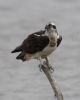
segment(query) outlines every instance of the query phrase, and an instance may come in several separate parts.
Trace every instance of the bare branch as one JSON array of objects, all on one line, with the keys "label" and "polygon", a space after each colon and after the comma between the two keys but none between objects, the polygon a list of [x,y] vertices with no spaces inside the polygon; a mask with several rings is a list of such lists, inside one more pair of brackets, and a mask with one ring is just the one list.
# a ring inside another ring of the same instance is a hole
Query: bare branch
[{"label": "bare branch", "polygon": [[58,100],[63,100],[63,96],[61,91],[58,85],[57,84],[56,80],[54,78],[50,69],[48,65],[50,64],[44,63],[43,62],[42,69],[43,71],[47,77],[49,81],[54,92],[57,99]]}]

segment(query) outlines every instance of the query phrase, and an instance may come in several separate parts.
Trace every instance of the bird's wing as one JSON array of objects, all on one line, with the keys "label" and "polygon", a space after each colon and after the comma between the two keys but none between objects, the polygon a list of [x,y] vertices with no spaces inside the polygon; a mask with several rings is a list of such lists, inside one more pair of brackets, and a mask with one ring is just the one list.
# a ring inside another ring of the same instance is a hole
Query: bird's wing
[{"label": "bird's wing", "polygon": [[30,35],[23,41],[22,45],[18,47],[18,49],[17,48],[11,52],[13,53],[17,51],[17,53],[19,49],[19,51],[24,51],[24,52],[33,54],[37,52],[41,51],[48,45],[49,41],[49,40],[48,36],[44,35],[45,33],[45,31],[38,31],[40,32],[36,32]]},{"label": "bird's wing", "polygon": [[46,36],[42,34],[39,33],[41,32],[39,32],[29,35],[27,39],[25,39],[22,45],[23,51],[27,52],[28,53],[32,53],[32,54],[43,50],[48,44],[49,43],[49,39],[48,36]]},{"label": "bird's wing", "polygon": [[59,37],[57,40],[57,48],[59,46],[62,40],[62,36],[60,34]]},{"label": "bird's wing", "polygon": [[22,49],[21,45],[17,47],[12,51],[10,52],[12,53],[21,52],[22,50]]}]

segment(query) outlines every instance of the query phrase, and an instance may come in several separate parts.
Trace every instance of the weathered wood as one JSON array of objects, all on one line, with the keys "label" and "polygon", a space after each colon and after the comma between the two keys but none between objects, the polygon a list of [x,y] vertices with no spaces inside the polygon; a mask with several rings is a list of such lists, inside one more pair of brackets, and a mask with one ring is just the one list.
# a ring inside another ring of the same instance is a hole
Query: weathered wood
[{"label": "weathered wood", "polygon": [[50,69],[48,65],[50,64],[44,63],[43,62],[42,69],[49,81],[54,92],[55,96],[57,99],[58,100],[63,100],[63,96],[61,91],[58,85],[57,84],[56,80],[54,78]]}]

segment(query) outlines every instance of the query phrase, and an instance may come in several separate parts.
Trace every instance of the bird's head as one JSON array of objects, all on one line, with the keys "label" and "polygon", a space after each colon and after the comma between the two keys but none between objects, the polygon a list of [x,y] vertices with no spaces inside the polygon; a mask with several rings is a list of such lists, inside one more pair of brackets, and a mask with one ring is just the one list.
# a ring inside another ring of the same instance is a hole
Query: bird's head
[{"label": "bird's head", "polygon": [[50,22],[49,24],[45,26],[45,30],[49,32],[57,32],[56,25],[55,24]]},{"label": "bird's head", "polygon": [[53,35],[57,35],[58,34],[57,31],[56,25],[54,23],[50,22],[49,24],[45,26],[45,29],[48,34],[48,36],[53,37]]}]

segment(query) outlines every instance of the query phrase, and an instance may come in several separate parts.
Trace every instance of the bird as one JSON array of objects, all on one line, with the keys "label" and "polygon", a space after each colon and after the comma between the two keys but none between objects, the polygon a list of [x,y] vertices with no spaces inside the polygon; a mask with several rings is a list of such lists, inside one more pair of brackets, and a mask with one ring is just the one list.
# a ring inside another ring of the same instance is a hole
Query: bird
[{"label": "bird", "polygon": [[42,59],[43,59],[47,60],[45,61],[48,62],[48,57],[52,52],[56,50],[56,49],[60,44],[62,40],[62,36],[58,34],[56,25],[52,22],[50,22],[46,25],[45,26],[44,30],[41,30],[28,35],[26,39],[17,47],[12,51],[10,52],[13,53],[20,52],[18,56],[16,58],[17,60],[28,61],[32,59],[36,59],[40,61],[40,63],[41,67],[43,63]]}]

